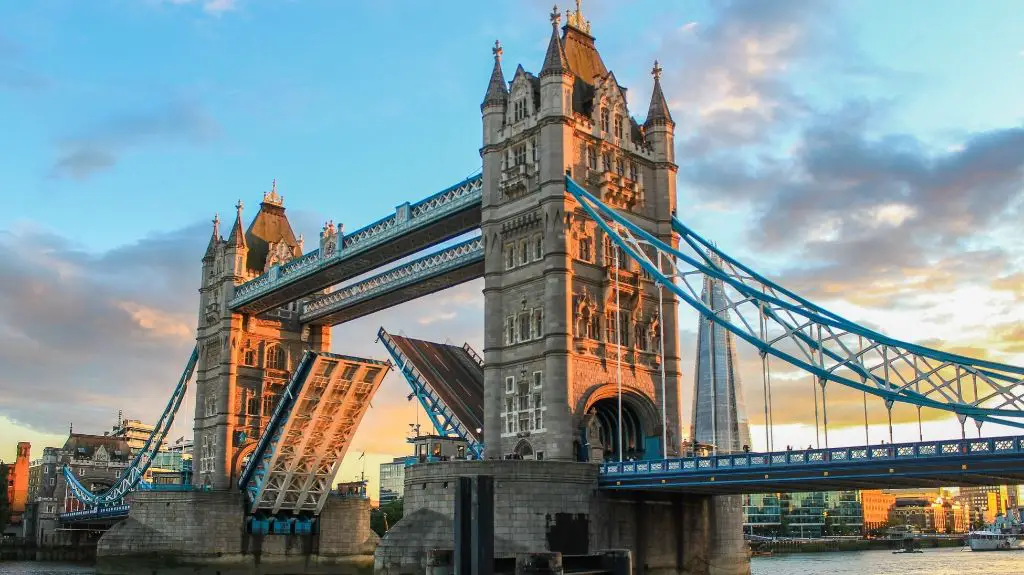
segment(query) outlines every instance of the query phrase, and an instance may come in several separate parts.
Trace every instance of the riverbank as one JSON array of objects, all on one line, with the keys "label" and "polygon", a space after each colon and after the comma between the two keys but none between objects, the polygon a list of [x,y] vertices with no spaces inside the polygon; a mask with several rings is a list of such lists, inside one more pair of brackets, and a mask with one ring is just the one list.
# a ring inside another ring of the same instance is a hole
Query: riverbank
[{"label": "riverbank", "polygon": [[[900,539],[822,539],[820,540],[791,540],[753,541],[749,542],[751,550],[755,554],[759,552],[770,552],[774,554],[836,552],[886,550],[896,550],[904,547],[904,541]],[[914,546],[923,549],[965,547],[967,537],[946,539],[914,539]]]}]

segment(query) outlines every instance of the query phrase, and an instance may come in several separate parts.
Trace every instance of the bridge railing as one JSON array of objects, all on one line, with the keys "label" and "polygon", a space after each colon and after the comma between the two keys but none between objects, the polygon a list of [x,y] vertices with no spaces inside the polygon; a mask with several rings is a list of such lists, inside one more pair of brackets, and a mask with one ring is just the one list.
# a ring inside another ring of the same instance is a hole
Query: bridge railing
[{"label": "bridge railing", "polygon": [[820,449],[798,450],[764,453],[734,453],[722,455],[655,460],[606,463],[601,465],[600,474],[610,476],[658,474],[699,474],[711,471],[744,470],[754,468],[788,468],[815,465],[843,465],[882,460],[908,460],[951,457],[974,457],[997,455],[1024,454],[1024,437],[1011,436],[1005,437],[949,440]]}]

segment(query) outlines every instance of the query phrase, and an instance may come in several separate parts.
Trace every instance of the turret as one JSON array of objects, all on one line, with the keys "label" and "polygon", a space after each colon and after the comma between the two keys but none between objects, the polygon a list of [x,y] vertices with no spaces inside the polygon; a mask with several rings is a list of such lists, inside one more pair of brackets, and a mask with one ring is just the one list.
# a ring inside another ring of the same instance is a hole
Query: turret
[{"label": "turret", "polygon": [[656,60],[652,71],[654,83],[648,114],[644,125],[648,141],[653,147],[656,161],[674,163],[674,125],[660,82],[662,69]]},{"label": "turret", "polygon": [[481,106],[483,121],[483,140],[484,146],[492,145],[498,142],[503,125],[508,99],[508,91],[501,67],[502,48],[500,43],[497,39],[492,50],[494,58],[494,63],[484,100]]},{"label": "turret", "polygon": [[550,15],[551,19],[552,31],[540,75],[541,108],[540,113],[541,117],[550,116],[570,116],[572,112],[572,100],[573,76],[570,70],[565,50],[558,32],[560,15],[556,6]]},{"label": "turret", "polygon": [[244,232],[242,226],[242,213],[244,205],[240,199],[236,205],[236,218],[229,236],[226,242],[225,251],[226,268],[225,271],[231,271],[236,280],[240,280],[246,276],[246,259],[248,252],[248,248]]}]

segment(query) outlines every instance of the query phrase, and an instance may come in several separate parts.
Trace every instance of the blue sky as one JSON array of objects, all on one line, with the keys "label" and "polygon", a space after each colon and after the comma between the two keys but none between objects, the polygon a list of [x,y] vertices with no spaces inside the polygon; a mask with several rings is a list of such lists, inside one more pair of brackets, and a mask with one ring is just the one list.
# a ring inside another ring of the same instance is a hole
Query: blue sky
[{"label": "blue sky", "polygon": [[[0,213],[0,245],[8,255],[0,299],[0,415],[0,459],[12,456],[15,441],[29,437],[39,445],[59,442],[71,419],[81,431],[102,431],[121,408],[151,419],[172,385],[192,343],[199,263],[214,212],[229,220],[239,197],[252,209],[275,177],[295,227],[311,242],[325,218],[356,228],[472,174],[480,165],[480,104],[487,82],[495,37],[503,42],[506,79],[519,63],[537,72],[550,32],[546,2],[234,0],[41,0],[0,4],[0,172],[6,206]],[[642,121],[650,94],[652,61],[658,58],[676,126],[681,216],[729,252],[837,311],[904,338],[1018,363],[1024,362],[1024,235],[1019,226],[1024,197],[1024,10],[1016,1],[684,2],[585,0],[584,8],[607,66],[628,89],[633,113]],[[482,286],[473,283],[432,297],[430,305],[398,308],[335,331],[338,351],[383,356],[371,338],[380,324],[426,338],[480,341]],[[366,428],[416,418],[400,381],[389,379]],[[383,457],[406,452],[398,434],[387,443],[361,435],[355,446]]]}]

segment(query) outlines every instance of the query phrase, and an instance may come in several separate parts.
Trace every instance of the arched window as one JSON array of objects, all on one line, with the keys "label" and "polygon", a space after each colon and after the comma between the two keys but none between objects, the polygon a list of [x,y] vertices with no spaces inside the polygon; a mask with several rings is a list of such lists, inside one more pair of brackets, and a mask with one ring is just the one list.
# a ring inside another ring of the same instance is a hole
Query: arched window
[{"label": "arched window", "polygon": [[270,369],[285,370],[285,362],[284,353],[280,346],[273,345],[268,347],[266,354],[265,368]]}]

